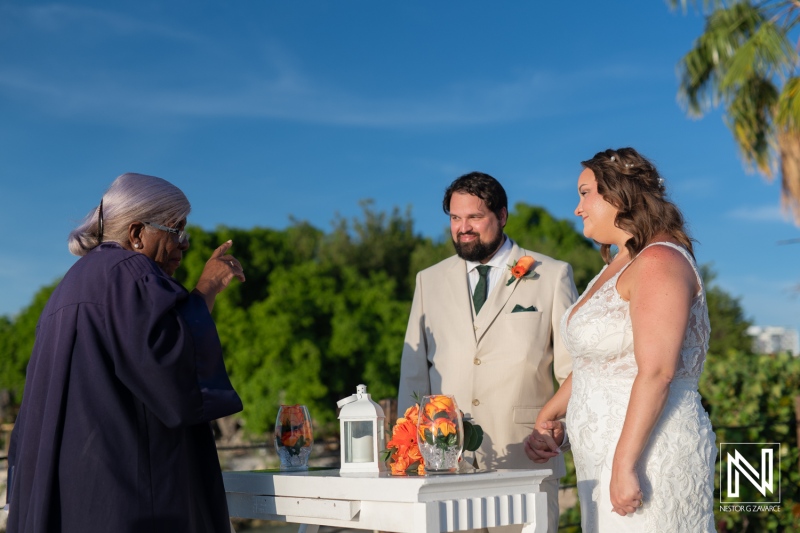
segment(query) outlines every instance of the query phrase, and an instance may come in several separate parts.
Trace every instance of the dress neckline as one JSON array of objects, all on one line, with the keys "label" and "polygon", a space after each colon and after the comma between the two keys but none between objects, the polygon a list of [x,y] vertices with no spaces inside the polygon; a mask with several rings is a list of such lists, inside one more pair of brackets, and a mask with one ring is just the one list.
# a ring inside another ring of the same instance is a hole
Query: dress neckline
[{"label": "dress neckline", "polygon": [[[584,301],[583,295],[577,300],[567,312],[566,327],[568,328],[573,318],[593,299],[601,292],[608,283],[614,281],[613,293],[618,298],[626,302],[619,293],[616,286],[616,281],[619,277],[636,259],[644,250],[652,246],[659,245],[665,245],[680,251],[686,258],[686,250],[683,246],[667,241],[658,241],[646,245],[636,256],[621,267],[619,271],[603,283],[589,298]],[[598,278],[608,268],[609,264],[606,264],[597,275]],[[692,268],[697,272],[693,265]],[[591,284],[589,288],[594,287]]]},{"label": "dress neckline", "polygon": [[[632,260],[626,264],[615,274],[596,289],[588,299],[584,299],[583,294],[568,311],[566,327],[569,327],[573,318],[578,315],[583,308],[604,290],[605,286],[614,280],[614,293],[617,297],[621,298],[621,297],[616,289],[616,281],[621,274],[631,264]],[[597,276],[598,277],[606,270],[609,265],[605,265]]]}]

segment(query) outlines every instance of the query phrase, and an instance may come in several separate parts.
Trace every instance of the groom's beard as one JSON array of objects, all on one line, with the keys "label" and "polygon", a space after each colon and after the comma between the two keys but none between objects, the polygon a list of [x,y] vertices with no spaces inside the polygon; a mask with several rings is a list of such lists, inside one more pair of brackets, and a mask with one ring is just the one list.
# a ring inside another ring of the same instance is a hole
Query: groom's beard
[{"label": "groom's beard", "polygon": [[486,243],[481,242],[479,235],[474,233],[458,233],[457,238],[464,234],[478,236],[476,240],[469,242],[461,242],[457,240],[453,240],[453,245],[458,256],[463,259],[469,261],[481,262],[491,257],[499,248],[503,241],[504,237],[503,232],[499,232],[497,237],[493,241]]}]

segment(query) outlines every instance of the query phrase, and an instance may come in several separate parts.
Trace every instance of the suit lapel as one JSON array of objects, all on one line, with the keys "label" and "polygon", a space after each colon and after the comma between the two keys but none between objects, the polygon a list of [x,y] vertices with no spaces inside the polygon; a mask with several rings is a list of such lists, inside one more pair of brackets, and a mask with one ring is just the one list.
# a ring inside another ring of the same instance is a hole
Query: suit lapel
[{"label": "suit lapel", "polygon": [[447,292],[452,300],[453,317],[454,321],[459,327],[463,326],[465,338],[471,338],[477,344],[476,330],[473,326],[471,296],[468,283],[466,269],[466,262],[458,257],[453,263],[446,276],[446,280]]},{"label": "suit lapel", "polygon": [[[513,293],[520,281],[516,280],[509,285],[506,284],[511,275],[509,270],[508,275],[501,276],[497,286],[493,288],[486,302],[475,320],[475,331],[478,343],[486,333]],[[509,262],[514,262],[523,255],[522,249],[514,242],[512,248],[511,254],[509,258]]]}]

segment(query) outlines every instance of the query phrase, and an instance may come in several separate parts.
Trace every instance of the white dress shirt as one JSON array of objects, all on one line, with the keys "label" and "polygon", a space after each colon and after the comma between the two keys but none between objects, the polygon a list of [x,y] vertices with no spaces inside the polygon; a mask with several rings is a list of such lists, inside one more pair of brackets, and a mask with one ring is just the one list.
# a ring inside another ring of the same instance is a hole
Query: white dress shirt
[{"label": "white dress shirt", "polygon": [[[498,283],[505,283],[511,275],[508,265],[512,260],[510,256],[512,249],[512,241],[509,237],[505,236],[504,242],[494,255],[485,265],[491,267],[487,276],[487,299]],[[473,295],[475,288],[481,276],[476,268],[483,263],[471,261],[466,261],[466,266],[470,291]],[[473,306],[473,316],[475,315],[474,304]]]}]

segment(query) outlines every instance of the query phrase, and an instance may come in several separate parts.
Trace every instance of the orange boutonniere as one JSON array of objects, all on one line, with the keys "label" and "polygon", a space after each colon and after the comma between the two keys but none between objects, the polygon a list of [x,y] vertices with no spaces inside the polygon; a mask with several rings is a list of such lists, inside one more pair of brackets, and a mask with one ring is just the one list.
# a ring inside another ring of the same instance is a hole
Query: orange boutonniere
[{"label": "orange boutonniere", "polygon": [[509,264],[508,267],[512,275],[506,285],[510,285],[517,280],[521,279],[525,280],[530,279],[536,279],[540,276],[532,270],[536,260],[530,256],[523,256],[513,265]]}]

